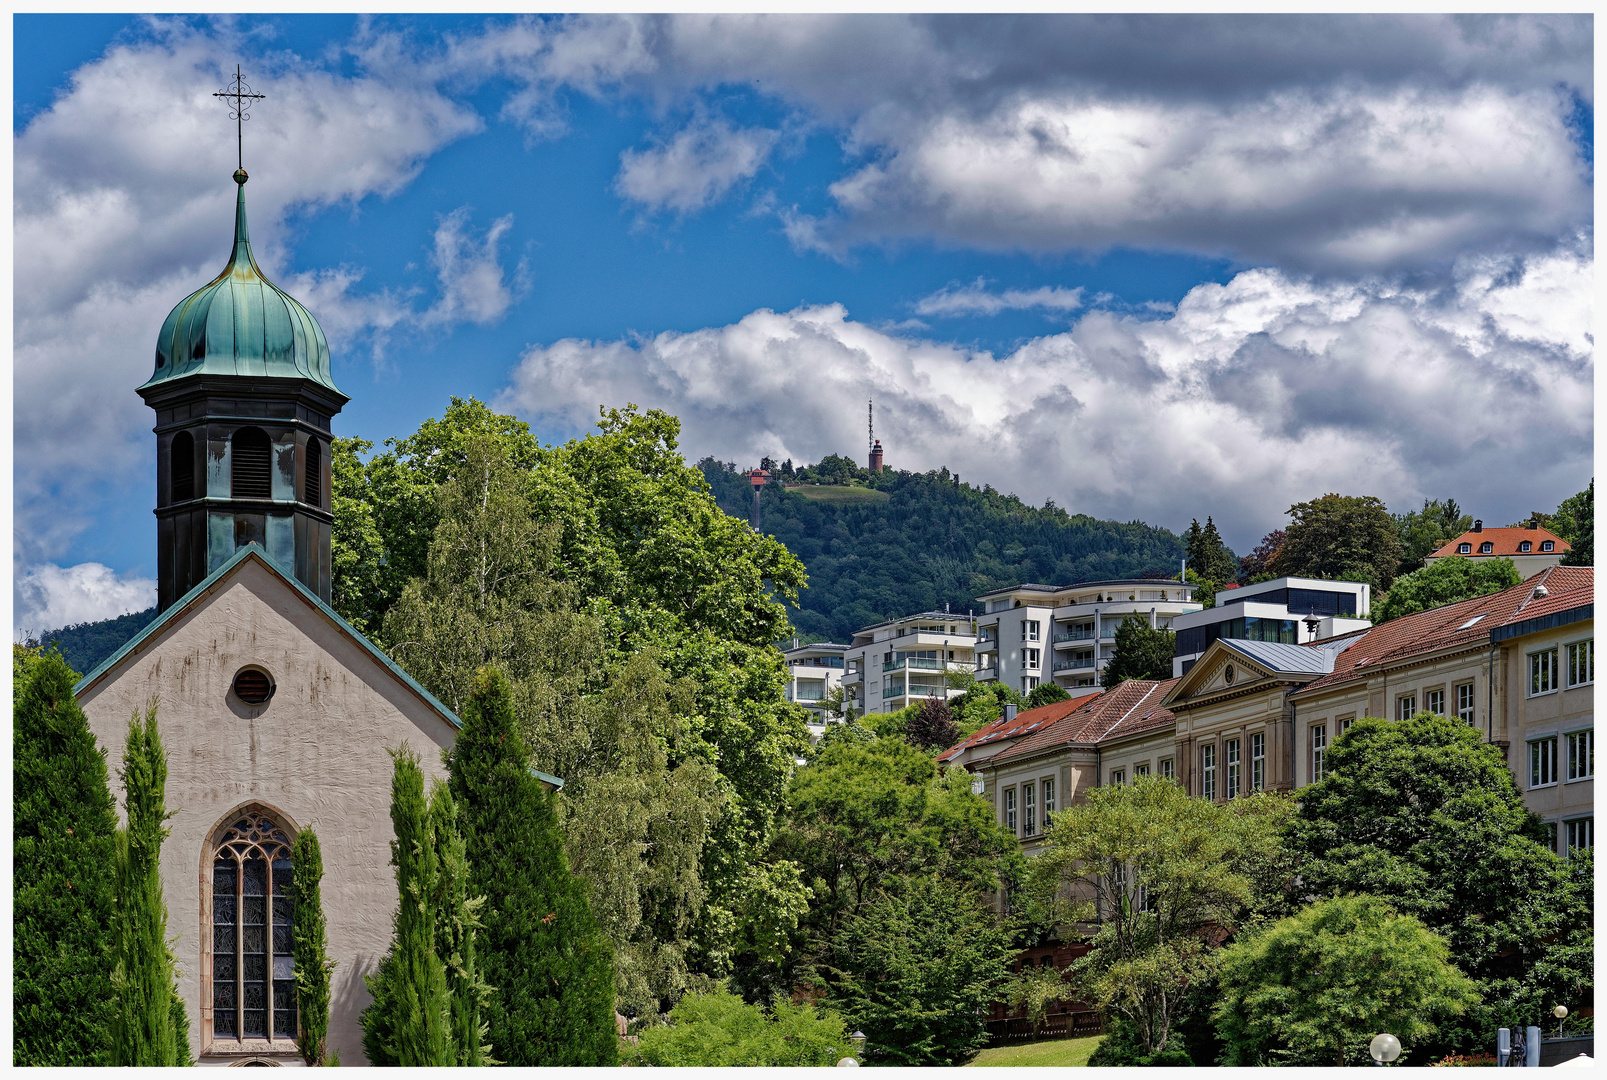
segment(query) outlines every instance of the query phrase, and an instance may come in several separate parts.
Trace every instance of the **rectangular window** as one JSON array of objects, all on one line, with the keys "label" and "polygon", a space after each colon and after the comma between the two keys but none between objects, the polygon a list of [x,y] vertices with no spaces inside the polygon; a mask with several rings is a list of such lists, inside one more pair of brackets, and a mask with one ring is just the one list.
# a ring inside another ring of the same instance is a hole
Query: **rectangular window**
[{"label": "rectangular window", "polygon": [[1169,780],[1174,778],[1174,764],[1172,758],[1162,758],[1158,763],[1158,772],[1161,777]]},{"label": "rectangular window", "polygon": [[1125,780],[1125,771],[1118,769],[1111,771],[1109,785],[1112,786],[1120,786],[1124,784]]},{"label": "rectangular window", "polygon": [[1342,734],[1349,730],[1355,721],[1354,715],[1336,718],[1338,734]]},{"label": "rectangular window", "polygon": [[1474,686],[1471,682],[1456,686],[1457,717],[1470,725],[1475,722],[1474,699]]},{"label": "rectangular window", "polygon": [[1046,778],[1041,781],[1043,822],[1046,831],[1049,827],[1056,808],[1055,789],[1055,780],[1051,778]]},{"label": "rectangular window", "polygon": [[1040,621],[1036,620],[1021,620],[1021,632],[1023,641],[1040,641]]},{"label": "rectangular window", "polygon": [[1571,781],[1593,778],[1593,728],[1582,731],[1570,733],[1565,736],[1566,743],[1567,765],[1566,780]]},{"label": "rectangular window", "polygon": [[1147,777],[1150,773],[1150,767],[1148,763],[1135,764],[1132,768],[1135,780],[1141,777]]},{"label": "rectangular window", "polygon": [[1216,747],[1212,745],[1202,746],[1202,797],[1212,801],[1216,795]]},{"label": "rectangular window", "polygon": [[1251,790],[1259,792],[1265,789],[1265,734],[1251,734]]},{"label": "rectangular window", "polygon": [[1548,822],[1543,825],[1547,838],[1546,844],[1548,849],[1554,853],[1557,851],[1558,829],[1558,824],[1555,822]]},{"label": "rectangular window", "polygon": [[1240,793],[1241,751],[1241,742],[1237,739],[1227,741],[1225,748],[1226,768],[1226,797],[1230,799],[1237,797]]},{"label": "rectangular window", "polygon": [[1005,826],[1011,833],[1016,833],[1016,800],[1017,796],[1015,788],[1009,788],[1004,791],[1004,802]]},{"label": "rectangular window", "polygon": [[1022,786],[1022,801],[1023,835],[1028,836],[1036,835],[1036,813],[1035,784],[1028,783]]},{"label": "rectangular window", "polygon": [[1593,639],[1567,645],[1567,686],[1572,687],[1593,683]]},{"label": "rectangular window", "polygon": [[1021,676],[1021,690],[1023,694],[1029,693],[1039,685],[1039,677],[1033,676]]},{"label": "rectangular window", "polygon": [[1397,707],[1397,719],[1403,721],[1408,720],[1416,713],[1416,695],[1406,695],[1398,698]]},{"label": "rectangular window", "polygon": [[1529,742],[1531,769],[1529,788],[1534,788],[1555,784],[1557,780],[1557,737],[1550,737]]},{"label": "rectangular window", "polygon": [[1326,725],[1315,725],[1310,729],[1312,754],[1311,765],[1311,779],[1314,783],[1323,779],[1326,744]]},{"label": "rectangular window", "polygon": [[1557,649],[1551,648],[1530,655],[1530,697],[1554,691],[1557,687]]},{"label": "rectangular window", "polygon": [[1041,650],[1033,648],[1023,649],[1023,657],[1024,667],[1031,669],[1036,669],[1040,667],[1041,657]]},{"label": "rectangular window", "polygon": [[1425,711],[1441,716],[1445,716],[1445,692],[1442,688],[1427,691],[1425,695]]},{"label": "rectangular window", "polygon": [[1564,822],[1567,848],[1566,854],[1571,855],[1574,851],[1593,847],[1593,817],[1586,817],[1571,820]]}]

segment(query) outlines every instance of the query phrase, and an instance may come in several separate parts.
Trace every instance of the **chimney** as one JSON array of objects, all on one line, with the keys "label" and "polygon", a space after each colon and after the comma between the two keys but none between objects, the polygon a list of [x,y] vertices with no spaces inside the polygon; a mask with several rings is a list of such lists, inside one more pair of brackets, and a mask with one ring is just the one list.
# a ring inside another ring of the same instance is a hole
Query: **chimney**
[{"label": "chimney", "polygon": [[869,458],[868,471],[872,473],[881,473],[883,466],[883,451],[879,439],[873,443]]},{"label": "chimney", "polygon": [[1007,723],[1012,721],[1017,717],[1018,706],[1012,703],[1006,703],[1003,708],[1003,721]]},{"label": "chimney", "polygon": [[1477,533],[1482,532],[1482,519],[1476,519],[1471,531]]}]

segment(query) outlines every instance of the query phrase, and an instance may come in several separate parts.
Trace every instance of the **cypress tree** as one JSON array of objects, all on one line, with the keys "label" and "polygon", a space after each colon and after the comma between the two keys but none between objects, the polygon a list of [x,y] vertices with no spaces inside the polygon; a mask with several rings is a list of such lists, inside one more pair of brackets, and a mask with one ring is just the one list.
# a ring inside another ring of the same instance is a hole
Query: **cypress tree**
[{"label": "cypress tree", "polygon": [[327,1053],[331,975],[335,966],[327,951],[326,922],[321,902],[321,880],[324,873],[319,842],[315,832],[310,827],[299,833],[292,849],[292,947],[300,1025],[298,1048],[309,1067],[329,1064]]},{"label": "cypress tree", "polygon": [[490,1040],[497,1054],[511,1066],[613,1066],[618,1052],[613,1016],[614,978],[610,944],[590,912],[583,883],[570,873],[553,801],[533,773],[525,743],[516,723],[509,682],[498,670],[481,669],[463,716],[464,726],[447,758],[451,792],[460,810],[470,875],[486,895],[481,957],[485,979],[494,989],[485,1008]]},{"label": "cypress tree", "polygon": [[109,1036],[114,998],[112,980],[116,818],[106,761],[72,692],[77,677],[57,652],[40,655],[14,647],[13,876],[13,1058],[15,1065],[96,1066],[111,1064]]},{"label": "cypress tree", "polygon": [[430,818],[439,866],[436,894],[435,950],[445,969],[450,1012],[449,1039],[455,1065],[482,1066],[495,1063],[489,1057],[491,1047],[484,1042],[488,1027],[482,1016],[490,990],[480,975],[477,956],[477,938],[482,926],[477,916],[484,903],[484,897],[470,897],[467,860],[457,809],[448,787],[437,780],[431,787]]},{"label": "cypress tree", "polygon": [[449,1010],[444,967],[435,950],[436,913],[434,908],[439,870],[418,755],[405,746],[391,753],[394,761],[392,815],[394,833],[392,862],[396,869],[399,899],[392,949],[369,984],[376,1000],[364,1014],[364,1045],[372,1063],[411,1067],[455,1064],[448,1037]]},{"label": "cypress tree", "polygon": [[157,706],[154,698],[142,714],[134,713],[119,775],[125,790],[126,827],[117,831],[116,990],[115,1014],[112,1029],[113,1064],[140,1066],[171,1066],[189,1063],[187,1016],[177,994],[174,965],[166,931],[166,910],[160,874],[160,849],[168,831],[163,823],[172,815],[165,809],[166,758],[157,727]]}]

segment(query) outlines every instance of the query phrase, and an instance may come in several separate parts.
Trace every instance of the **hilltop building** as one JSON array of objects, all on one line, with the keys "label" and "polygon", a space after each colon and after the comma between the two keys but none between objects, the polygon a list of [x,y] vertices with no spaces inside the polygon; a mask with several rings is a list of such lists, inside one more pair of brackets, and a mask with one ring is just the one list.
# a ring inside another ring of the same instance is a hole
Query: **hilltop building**
[{"label": "hilltop building", "polygon": [[1117,579],[1062,586],[1027,584],[996,590],[978,597],[986,612],[977,618],[977,681],[1000,680],[1025,695],[1049,678],[1076,697],[1097,691],[1101,672],[1113,654],[1115,630],[1125,618],[1137,614],[1155,628],[1170,629],[1177,618],[1201,610],[1192,584],[1166,579]]},{"label": "hilltop building", "polygon": [[1456,556],[1477,560],[1508,558],[1512,560],[1520,576],[1527,577],[1549,566],[1560,565],[1563,554],[1571,550],[1571,545],[1532,520],[1527,526],[1485,528],[1481,520],[1476,520],[1472,529],[1446,544],[1425,558],[1425,562]]},{"label": "hilltop building", "polygon": [[856,632],[845,652],[846,668],[842,678],[846,701],[857,715],[891,712],[929,698],[947,699],[963,692],[948,686],[948,673],[975,671],[977,643],[975,623],[970,617],[935,611],[922,613],[867,626]]}]

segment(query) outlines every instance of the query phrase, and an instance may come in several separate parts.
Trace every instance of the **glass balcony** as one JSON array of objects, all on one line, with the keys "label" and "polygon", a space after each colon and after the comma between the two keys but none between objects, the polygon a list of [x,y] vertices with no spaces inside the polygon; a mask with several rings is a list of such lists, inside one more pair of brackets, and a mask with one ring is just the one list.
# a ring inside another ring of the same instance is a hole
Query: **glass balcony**
[{"label": "glass balcony", "polygon": [[1096,660],[1089,657],[1057,661],[1052,669],[1056,671],[1093,669],[1096,665]]},{"label": "glass balcony", "polygon": [[1093,631],[1089,630],[1079,630],[1075,631],[1061,632],[1054,634],[1052,641],[1058,643],[1083,640],[1091,640],[1095,637]]}]

